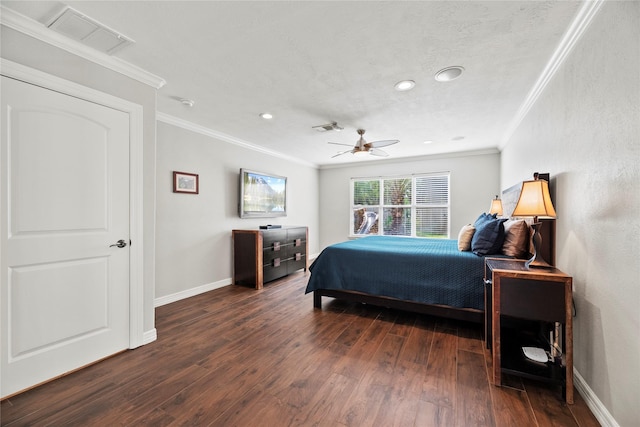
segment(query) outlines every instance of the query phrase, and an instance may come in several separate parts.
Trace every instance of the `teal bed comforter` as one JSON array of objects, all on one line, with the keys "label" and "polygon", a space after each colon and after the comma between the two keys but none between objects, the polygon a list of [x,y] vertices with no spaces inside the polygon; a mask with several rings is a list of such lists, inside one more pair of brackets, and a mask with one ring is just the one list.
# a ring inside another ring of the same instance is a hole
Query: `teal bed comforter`
[{"label": "teal bed comforter", "polygon": [[484,258],[469,252],[458,251],[457,240],[416,238],[385,236],[369,236],[360,239],[348,241],[332,245],[324,249],[310,267],[311,276],[307,285],[306,293],[321,289],[354,291],[378,296],[382,296],[421,303],[443,305],[460,308],[484,309]]}]

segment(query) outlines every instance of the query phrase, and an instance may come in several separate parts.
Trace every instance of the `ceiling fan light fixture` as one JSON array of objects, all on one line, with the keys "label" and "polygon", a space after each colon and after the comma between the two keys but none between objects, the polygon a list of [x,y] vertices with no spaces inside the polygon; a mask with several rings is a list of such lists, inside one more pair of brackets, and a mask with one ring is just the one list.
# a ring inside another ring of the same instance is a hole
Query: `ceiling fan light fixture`
[{"label": "ceiling fan light fixture", "polygon": [[400,91],[406,91],[410,90],[415,87],[415,81],[411,80],[404,80],[397,82],[394,86],[395,90]]},{"label": "ceiling fan light fixture", "polygon": [[460,77],[464,71],[464,68],[461,66],[452,66],[443,69],[439,71],[435,74],[435,80],[441,82],[447,82],[452,81]]}]

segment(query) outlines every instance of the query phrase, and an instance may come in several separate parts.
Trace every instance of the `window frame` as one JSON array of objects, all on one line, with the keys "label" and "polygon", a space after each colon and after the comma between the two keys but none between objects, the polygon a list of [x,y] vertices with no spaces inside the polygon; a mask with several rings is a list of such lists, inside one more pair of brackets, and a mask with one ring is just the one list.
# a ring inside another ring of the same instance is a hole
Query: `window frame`
[{"label": "window frame", "polygon": [[[417,213],[419,208],[446,208],[446,236],[440,238],[446,239],[450,239],[451,217],[451,172],[442,172],[424,173],[407,175],[362,177],[354,177],[350,178],[350,205],[349,238],[356,238],[374,235],[405,237],[428,238],[439,238],[437,237],[421,237],[417,236]],[[446,189],[447,203],[417,203],[417,180],[423,178],[428,178],[431,177],[446,178]],[[384,227],[383,225],[385,209],[391,209],[394,208],[410,208],[410,223],[411,235],[404,235],[384,234]],[[411,179],[411,204],[401,205],[384,204],[385,181],[396,180]],[[355,189],[355,183],[361,181],[378,181],[379,197],[378,204],[374,205],[358,205],[354,204]],[[368,211],[375,211],[378,215],[378,226],[377,233],[359,234],[355,233],[355,212],[360,209],[365,209]]]}]

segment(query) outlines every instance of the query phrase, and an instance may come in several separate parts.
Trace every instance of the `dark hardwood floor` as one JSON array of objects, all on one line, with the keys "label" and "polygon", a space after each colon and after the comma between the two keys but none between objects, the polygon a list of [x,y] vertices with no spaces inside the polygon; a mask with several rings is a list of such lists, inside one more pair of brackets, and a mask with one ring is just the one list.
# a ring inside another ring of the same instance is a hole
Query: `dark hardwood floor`
[{"label": "dark hardwood floor", "polygon": [[599,425],[577,392],[575,405],[567,405],[562,401],[560,389],[507,377],[508,386],[494,387],[488,380],[490,357],[484,350],[482,326],[374,307],[325,299],[322,311],[312,308],[312,295],[303,294],[308,276],[301,272],[265,286],[263,290],[229,286],[158,308],[156,312],[157,341],[111,358],[1,402],[1,424],[15,426],[148,426],[182,425],[223,426],[595,426]]}]

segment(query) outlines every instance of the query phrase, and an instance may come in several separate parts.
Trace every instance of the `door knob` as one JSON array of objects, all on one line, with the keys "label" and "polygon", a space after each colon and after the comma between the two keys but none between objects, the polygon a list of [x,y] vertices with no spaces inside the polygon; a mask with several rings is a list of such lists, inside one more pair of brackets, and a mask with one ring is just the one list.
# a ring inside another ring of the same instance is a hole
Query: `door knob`
[{"label": "door knob", "polygon": [[119,248],[123,248],[128,244],[124,241],[126,240],[120,239],[122,240],[118,240],[117,243],[111,245],[108,247],[113,247],[115,246]]}]

